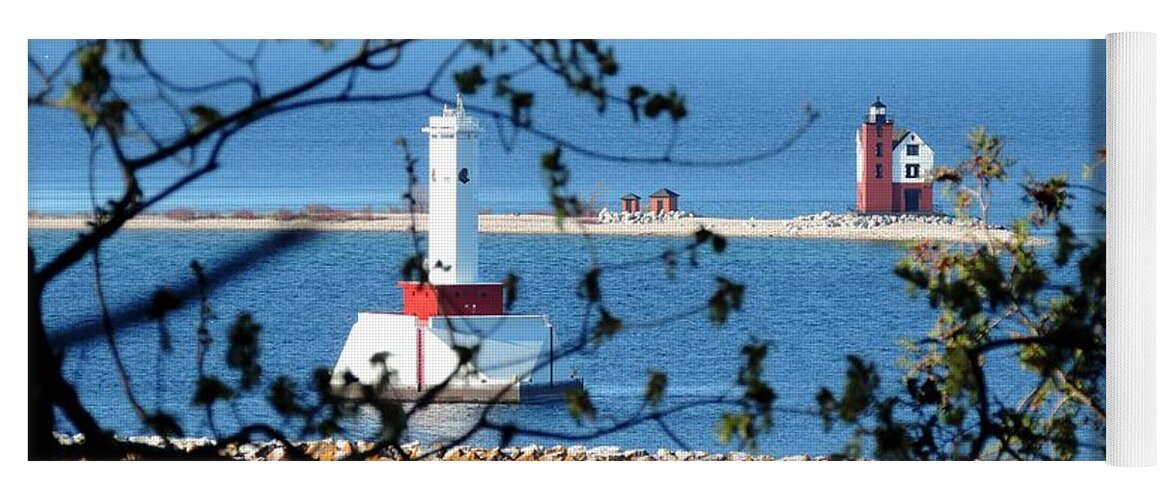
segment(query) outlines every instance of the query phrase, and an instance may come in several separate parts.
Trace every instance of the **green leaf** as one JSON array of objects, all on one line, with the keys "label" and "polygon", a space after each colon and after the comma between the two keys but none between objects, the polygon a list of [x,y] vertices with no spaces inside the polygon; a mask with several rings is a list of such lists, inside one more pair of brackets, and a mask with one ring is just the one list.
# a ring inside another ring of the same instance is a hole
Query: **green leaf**
[{"label": "green leaf", "polygon": [[173,437],[182,436],[183,432],[177,420],[172,416],[163,412],[159,412],[147,416],[144,423],[154,432],[159,436],[168,437]]},{"label": "green leaf", "polygon": [[727,246],[727,241],[725,237],[718,235],[713,235],[712,240],[712,247],[715,253],[723,253]]},{"label": "green leaf", "polygon": [[1071,415],[1065,414],[1052,420],[1049,425],[1055,452],[1059,460],[1071,460],[1076,456],[1079,444],[1079,440],[1077,436],[1077,425]]},{"label": "green leaf", "polygon": [[475,39],[467,41],[472,49],[482,53],[490,59],[494,58],[498,52],[502,52],[506,49],[506,45],[490,39]]},{"label": "green leaf", "polygon": [[216,378],[204,376],[198,379],[197,386],[193,399],[193,404],[204,406],[209,406],[220,400],[230,400],[234,395],[233,391],[226,385]]},{"label": "green leaf", "polygon": [[587,300],[592,303],[599,302],[602,298],[600,280],[601,268],[593,267],[585,274],[579,285],[578,292],[578,296]]},{"label": "green leaf", "polygon": [[705,243],[710,240],[714,233],[709,230],[702,227],[694,233],[695,240],[697,245],[701,245]]},{"label": "green leaf", "polygon": [[470,364],[475,357],[478,350],[478,345],[470,347],[460,346],[457,345],[451,348],[457,355],[458,365],[462,366]]},{"label": "green leaf", "polygon": [[502,281],[504,296],[504,309],[507,311],[511,309],[518,297],[518,288],[519,278],[514,272],[509,272]]},{"label": "green leaf", "polygon": [[846,422],[856,422],[875,402],[875,393],[879,386],[879,377],[873,363],[868,363],[856,356],[851,355],[847,357],[850,366],[847,370],[847,383],[837,409],[841,419]]},{"label": "green leaf", "polygon": [[129,107],[127,103],[121,100],[115,99],[102,103],[100,112],[102,123],[106,127],[115,135],[121,135],[125,129],[124,116]]},{"label": "green leaf", "polygon": [[568,168],[561,160],[562,150],[560,146],[557,146],[552,149],[543,153],[541,159],[541,167],[546,174],[548,183],[551,189],[558,189],[565,186],[568,182],[569,178],[569,173]]},{"label": "green leaf", "polygon": [[158,288],[152,295],[151,302],[148,311],[149,317],[156,320],[162,319],[169,312],[179,309],[183,304],[182,299],[166,288]]},{"label": "green leaf", "polygon": [[90,105],[89,86],[81,83],[68,86],[65,94],[59,101],[59,105],[74,112],[87,130],[93,130],[97,125],[99,121],[98,114]]},{"label": "green leaf", "polygon": [[598,71],[603,75],[612,76],[617,74],[619,70],[619,66],[613,52],[613,48],[609,48],[604,52],[599,52],[596,58],[598,65]]},{"label": "green leaf", "polygon": [[640,117],[639,109],[641,100],[650,94],[644,87],[637,85],[633,85],[628,88],[628,96],[627,103],[632,115],[632,120],[637,123],[639,121]]},{"label": "green leaf", "polygon": [[275,380],[269,387],[268,401],[275,411],[282,416],[287,417],[302,414],[304,409],[297,403],[296,390],[296,385],[294,381],[287,376],[282,375]]},{"label": "green leaf", "polygon": [[824,429],[827,432],[831,430],[837,411],[838,403],[834,395],[828,388],[822,387],[817,394],[815,398],[819,411],[819,415],[823,421]]},{"label": "green leaf", "polygon": [[612,337],[622,329],[622,321],[618,318],[614,316],[605,308],[600,308],[600,317],[592,331],[592,339],[595,344],[599,344],[604,341]]},{"label": "green leaf", "polygon": [[499,431],[500,439],[498,447],[505,448],[509,446],[513,441],[518,430],[517,426],[515,424],[507,423],[500,426]]},{"label": "green leaf", "polygon": [[458,88],[460,92],[469,95],[475,94],[479,88],[487,82],[483,74],[481,65],[478,64],[464,70],[456,72],[453,76]]},{"label": "green leaf", "polygon": [[245,389],[250,389],[260,381],[261,367],[259,363],[259,335],[261,331],[261,326],[253,320],[250,313],[240,313],[229,329],[229,346],[226,357],[227,365],[232,368],[240,371],[241,377],[241,386]]},{"label": "green leaf", "polygon": [[385,366],[390,354],[389,352],[384,351],[373,354],[370,359],[370,364],[376,366]]},{"label": "green leaf", "polygon": [[724,413],[717,424],[717,435],[721,443],[726,445],[734,440],[738,441],[740,447],[755,451],[758,447],[758,437],[761,431],[756,426],[755,419],[752,414],[745,412],[739,413]]},{"label": "green leaf", "polygon": [[673,121],[678,121],[683,119],[687,115],[687,111],[683,96],[678,95],[673,88],[669,93],[665,94],[656,93],[649,98],[644,106],[644,112],[648,118],[655,119],[663,113],[667,113]]},{"label": "green leaf", "polygon": [[222,119],[222,115],[215,109],[201,104],[197,104],[190,107],[188,111],[196,117],[196,124],[193,130],[197,132],[207,128],[218,122]]},{"label": "green leaf", "polygon": [[664,261],[665,271],[669,279],[675,279],[677,275],[678,259],[676,252],[672,249],[667,249],[661,254],[660,258]]},{"label": "green leaf", "polygon": [[740,310],[742,306],[745,287],[741,284],[732,281],[724,277],[718,277],[716,290],[709,299],[708,303],[709,317],[712,322],[718,326],[724,324],[727,320],[729,315],[732,310]]},{"label": "green leaf", "polygon": [[565,396],[567,404],[567,408],[572,418],[579,424],[586,420],[593,421],[596,417],[596,410],[593,405],[589,395],[588,391],[583,388],[575,388],[565,392]]},{"label": "green leaf", "polygon": [[534,94],[530,92],[513,92],[510,100],[511,116],[513,124],[519,126],[527,126],[531,124],[531,115],[530,110],[534,103]]},{"label": "green leaf", "polygon": [[658,371],[652,370],[649,375],[644,395],[644,400],[648,402],[653,406],[658,406],[661,402],[664,396],[667,385],[667,377],[665,373]]}]

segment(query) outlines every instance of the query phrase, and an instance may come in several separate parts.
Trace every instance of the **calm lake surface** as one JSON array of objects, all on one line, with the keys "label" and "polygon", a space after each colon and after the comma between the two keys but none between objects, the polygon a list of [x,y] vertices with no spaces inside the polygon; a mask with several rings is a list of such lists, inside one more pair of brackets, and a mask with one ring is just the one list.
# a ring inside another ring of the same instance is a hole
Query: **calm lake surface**
[{"label": "calm lake surface", "polygon": [[[772,344],[765,374],[779,396],[776,428],[763,439],[763,451],[774,454],[825,453],[840,450],[847,436],[840,432],[824,432],[819,419],[813,416],[815,392],[822,386],[840,389],[847,354],[858,354],[879,363],[886,388],[899,383],[900,338],[918,338],[929,330],[934,314],[923,299],[909,299],[904,284],[889,271],[905,251],[897,244],[807,240],[733,240],[726,254],[700,253],[698,269],[683,263],[673,281],[658,262],[626,266],[617,265],[652,258],[664,249],[686,243],[683,239],[602,237],[592,243],[602,265],[613,265],[602,277],[605,302],[627,324],[622,332],[597,350],[567,358],[585,380],[599,410],[599,426],[637,412],[649,369],[669,373],[669,402],[681,402],[734,390],[739,347],[753,337]],[[325,232],[275,253],[262,245],[271,235],[258,232],[128,231],[111,240],[103,252],[106,291],[114,311],[150,296],[156,283],[178,288],[190,279],[189,262],[196,258],[212,271],[237,254],[263,255],[233,280],[215,285],[211,298],[218,319],[211,324],[216,341],[208,370],[231,376],[223,361],[227,325],[237,313],[248,311],[264,326],[261,338],[265,381],[287,374],[307,387],[312,368],[332,367],[358,310],[400,310],[401,296],[395,285],[399,263],[410,253],[406,234]],[[498,278],[515,271],[522,281],[516,311],[549,314],[563,342],[580,333],[584,302],[576,296],[576,281],[588,265],[587,241],[577,236],[482,236],[482,277]],[[129,408],[112,367],[110,352],[97,328],[91,269],[80,265],[52,284],[46,295],[48,328],[57,332],[81,325],[92,333],[68,349],[64,371],[102,423],[122,434],[146,433]],[[172,351],[160,357],[158,328],[152,321],[119,325],[118,342],[143,405],[179,415],[184,429],[195,436],[212,432],[190,402],[194,381],[196,304],[190,304],[167,319]],[[706,302],[717,275],[727,275],[747,284],[745,307],[721,328],[712,328],[705,313],[686,314]],[[504,406],[493,411],[494,419],[573,434],[591,430],[572,421],[562,405]],[[412,437],[426,442],[460,432],[480,410],[475,405],[443,405],[418,416]],[[713,427],[722,410],[708,407],[676,415],[668,420],[674,431],[694,448],[720,449]],[[245,394],[233,409],[221,404],[216,415],[220,432],[257,419],[283,425],[259,392]],[[655,424],[648,424],[582,443],[643,448],[675,447]],[[1017,398],[1030,388],[1010,362],[990,368],[999,397]],[[36,249],[49,252],[67,245],[74,235],[64,231],[35,231],[29,236]],[[351,421],[350,438],[371,438],[373,421]],[[491,445],[496,436],[484,435],[477,442]]]},{"label": "calm lake surface", "polygon": [[[665,186],[681,194],[681,209],[712,216],[771,218],[852,208],[855,195],[855,133],[876,96],[880,95],[897,127],[912,129],[934,148],[937,165],[953,165],[968,158],[967,135],[977,125],[1005,138],[1005,155],[1019,160],[993,206],[991,220],[1007,224],[1024,211],[1015,185],[1027,178],[1064,174],[1077,181],[1105,142],[1105,40],[920,40],[658,41],[614,41],[622,72],[608,83],[619,94],[635,82],[660,91],[674,87],[686,97],[689,115],[676,126],[663,119],[632,124],[628,110],[616,104],[599,116],[592,101],[569,92],[560,81],[538,71],[524,72],[513,84],[537,92],[533,125],[586,148],[627,157],[660,156],[674,140],[673,156],[685,159],[729,159],[768,150],[788,138],[803,121],[802,104],[807,103],[821,115],[810,130],[785,153],[730,167],[688,167],[604,161],[567,150],[563,159],[572,171],[569,189],[614,210],[621,195],[632,192],[645,196]],[[428,147],[420,129],[441,106],[427,99],[314,108],[271,118],[252,125],[225,146],[219,170],[165,201],[158,210],[183,206],[206,210],[299,208],[312,202],[350,208],[398,205],[407,180],[395,138],[404,137],[424,163]],[[72,113],[33,107],[29,111],[29,209],[44,212],[89,212],[88,137]],[[481,208],[498,213],[550,210],[539,156],[552,145],[523,133],[511,141],[512,131],[486,120],[481,148]],[[162,41],[145,43],[147,57],[173,79],[205,83],[215,75],[248,76],[248,71],[223,55],[211,42]],[[346,41],[324,54],[311,43],[267,43],[259,69],[268,90],[288,87],[348,55],[356,45]],[[418,90],[457,43],[449,41],[426,41],[410,47],[395,71],[360,77],[354,93],[388,93]],[[98,151],[94,187],[99,200],[120,194],[121,178],[108,147]],[[247,103],[250,90],[236,85],[198,96],[198,101],[225,110]],[[178,132],[172,109],[148,98],[137,112],[155,123],[161,136]],[[186,172],[183,166],[169,162],[143,173],[144,188],[150,193]],[[72,41],[32,41],[29,48],[50,66],[73,46]],[[469,105],[508,111],[508,104],[484,91],[464,98]],[[518,48],[496,62],[502,72],[526,63]],[[146,80],[128,83],[127,95],[154,95]],[[443,78],[435,93],[454,99],[456,89],[450,78]],[[142,72],[111,57],[114,73],[132,75]],[[453,67],[482,62],[466,50]],[[228,48],[250,54],[252,42],[229,42]],[[343,83],[328,85],[313,95],[334,95]],[[937,209],[948,212],[952,206],[937,192]],[[34,93],[41,83],[31,71],[27,85]],[[1089,205],[1082,205],[1078,217],[1090,215]],[[1090,181],[1104,185],[1103,174]]]}]

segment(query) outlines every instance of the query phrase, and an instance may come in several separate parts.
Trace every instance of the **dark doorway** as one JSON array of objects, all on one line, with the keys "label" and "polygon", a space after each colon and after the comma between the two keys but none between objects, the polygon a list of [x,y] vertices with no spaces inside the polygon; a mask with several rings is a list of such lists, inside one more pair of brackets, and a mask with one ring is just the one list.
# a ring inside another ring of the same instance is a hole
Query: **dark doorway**
[{"label": "dark doorway", "polygon": [[916,189],[912,189],[904,191],[904,210],[910,212],[916,212],[920,211],[920,190]]}]

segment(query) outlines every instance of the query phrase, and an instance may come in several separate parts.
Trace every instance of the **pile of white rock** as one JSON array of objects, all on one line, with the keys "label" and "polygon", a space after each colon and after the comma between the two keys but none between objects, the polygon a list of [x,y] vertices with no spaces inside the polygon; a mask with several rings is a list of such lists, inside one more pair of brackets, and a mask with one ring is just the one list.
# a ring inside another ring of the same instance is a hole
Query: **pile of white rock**
[{"label": "pile of white rock", "polygon": [[[791,224],[808,228],[838,228],[873,229],[900,224],[920,224],[967,227],[979,227],[983,225],[978,218],[957,218],[952,216],[940,214],[919,214],[915,213],[893,214],[874,214],[842,213],[836,214],[826,211],[816,214],[802,215],[791,219]],[[996,226],[991,229],[1003,229],[1003,227]]]},{"label": "pile of white rock", "polygon": [[681,210],[675,211],[643,212],[632,213],[630,212],[612,212],[603,207],[599,212],[597,216],[597,224],[647,224],[668,222],[686,218],[693,218],[695,214]]}]

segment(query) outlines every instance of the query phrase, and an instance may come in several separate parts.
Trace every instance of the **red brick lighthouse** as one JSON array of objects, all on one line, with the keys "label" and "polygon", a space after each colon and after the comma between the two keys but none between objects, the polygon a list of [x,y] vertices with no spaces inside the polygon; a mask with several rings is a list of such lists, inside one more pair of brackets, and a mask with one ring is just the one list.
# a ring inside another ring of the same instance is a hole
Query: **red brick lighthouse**
[{"label": "red brick lighthouse", "polygon": [[888,118],[886,106],[877,97],[856,136],[857,174],[857,211],[863,213],[929,212],[933,210],[932,182],[933,152],[920,136],[912,131],[896,131],[893,120]]}]

